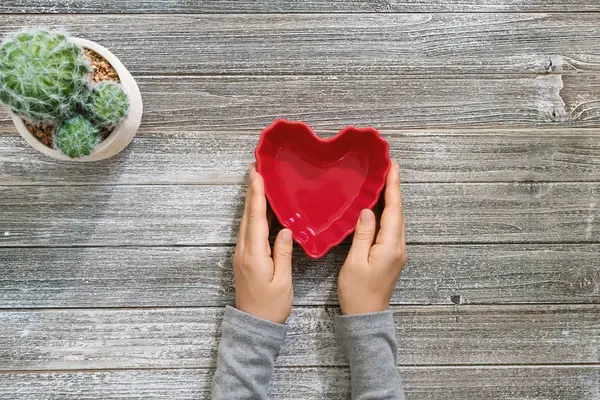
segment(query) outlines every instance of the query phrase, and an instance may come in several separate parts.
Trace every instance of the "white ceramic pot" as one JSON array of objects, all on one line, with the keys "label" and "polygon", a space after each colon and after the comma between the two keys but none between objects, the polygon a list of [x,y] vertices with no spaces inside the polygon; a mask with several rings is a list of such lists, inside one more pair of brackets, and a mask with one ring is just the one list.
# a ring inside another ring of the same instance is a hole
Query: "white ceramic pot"
[{"label": "white ceramic pot", "polygon": [[19,133],[27,142],[31,146],[40,152],[56,159],[70,161],[83,162],[96,161],[108,158],[117,154],[123,150],[132,140],[140,126],[143,109],[141,94],[139,90],[138,86],[133,77],[116,56],[107,49],[96,43],[88,40],[76,38],[71,38],[71,41],[83,47],[94,51],[99,54],[111,64],[118,74],[120,79],[122,88],[128,96],[130,104],[130,108],[127,117],[122,122],[117,125],[109,136],[98,145],[90,155],[78,158],[70,158],[59,151],[48,147],[42,143],[32,134],[28,130],[21,117],[11,112],[12,119]]}]

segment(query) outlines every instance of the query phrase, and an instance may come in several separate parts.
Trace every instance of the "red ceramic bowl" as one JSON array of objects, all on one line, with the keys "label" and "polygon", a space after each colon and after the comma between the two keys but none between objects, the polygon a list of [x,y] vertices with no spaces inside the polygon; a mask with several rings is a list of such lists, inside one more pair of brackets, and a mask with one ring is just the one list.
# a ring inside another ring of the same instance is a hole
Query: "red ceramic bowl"
[{"label": "red ceramic bowl", "polygon": [[313,258],[320,258],[354,231],[361,210],[374,207],[384,186],[391,163],[388,144],[374,128],[346,127],[333,138],[321,140],[305,123],[279,119],[263,131],[255,151],[258,171],[264,179],[266,195],[275,214],[283,226],[292,230],[294,240]]}]

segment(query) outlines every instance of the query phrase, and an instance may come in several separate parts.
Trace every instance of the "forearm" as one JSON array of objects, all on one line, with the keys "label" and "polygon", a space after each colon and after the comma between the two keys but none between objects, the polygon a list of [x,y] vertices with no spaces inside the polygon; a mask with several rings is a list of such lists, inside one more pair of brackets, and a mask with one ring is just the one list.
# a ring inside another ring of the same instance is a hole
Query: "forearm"
[{"label": "forearm", "polygon": [[390,399],[397,400],[404,399],[402,384],[397,369],[397,347],[393,317],[390,311],[376,313],[336,316],[336,335],[343,349],[350,367],[352,400],[360,400]]},{"label": "forearm", "polygon": [[218,352],[217,367],[212,388],[212,400],[231,399],[266,399],[277,353],[284,341],[288,326],[260,319],[231,307],[227,307],[225,313],[222,325],[222,334]]}]

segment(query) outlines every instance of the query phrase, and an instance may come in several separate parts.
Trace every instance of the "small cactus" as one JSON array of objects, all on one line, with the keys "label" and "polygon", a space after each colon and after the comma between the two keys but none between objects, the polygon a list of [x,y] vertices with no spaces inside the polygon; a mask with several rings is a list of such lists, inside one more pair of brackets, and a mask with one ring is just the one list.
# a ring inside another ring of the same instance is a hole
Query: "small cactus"
[{"label": "small cactus", "polygon": [[99,129],[93,125],[88,119],[81,115],[77,115],[61,123],[56,129],[54,133],[54,147],[71,158],[76,158],[86,156],[90,154],[100,141]]},{"label": "small cactus", "polygon": [[63,34],[39,29],[24,30],[5,40],[0,46],[0,102],[7,104],[14,112],[32,123],[44,123],[53,124],[74,114],[78,106],[89,92],[90,82],[88,74],[90,70],[89,64],[84,60],[82,48],[74,44]]},{"label": "small cactus", "polygon": [[123,120],[127,116],[129,109],[129,103],[127,95],[116,83],[105,82],[99,84],[93,88],[85,104],[86,109],[89,117],[98,127],[105,128],[113,127]]}]

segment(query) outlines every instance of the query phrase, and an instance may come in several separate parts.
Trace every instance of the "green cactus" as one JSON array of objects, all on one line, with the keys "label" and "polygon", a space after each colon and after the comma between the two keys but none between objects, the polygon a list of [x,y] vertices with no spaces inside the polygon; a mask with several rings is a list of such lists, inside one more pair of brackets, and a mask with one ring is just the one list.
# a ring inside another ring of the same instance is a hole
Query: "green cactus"
[{"label": "green cactus", "polygon": [[72,116],[89,91],[90,87],[89,71],[90,67],[83,56],[83,49],[72,43],[64,34],[38,29],[33,30],[24,30],[6,39],[0,46],[0,102],[7,104],[14,112],[32,123],[56,123],[60,120]]},{"label": "green cactus", "polygon": [[54,147],[71,158],[76,158],[86,156],[90,154],[100,141],[99,129],[93,125],[88,119],[81,115],[77,115],[61,123],[56,129],[54,133]]},{"label": "green cactus", "polygon": [[95,86],[92,90],[85,104],[86,109],[89,117],[97,126],[105,128],[113,127],[123,120],[127,116],[129,109],[129,103],[127,95],[117,83],[108,82],[104,82]]}]

